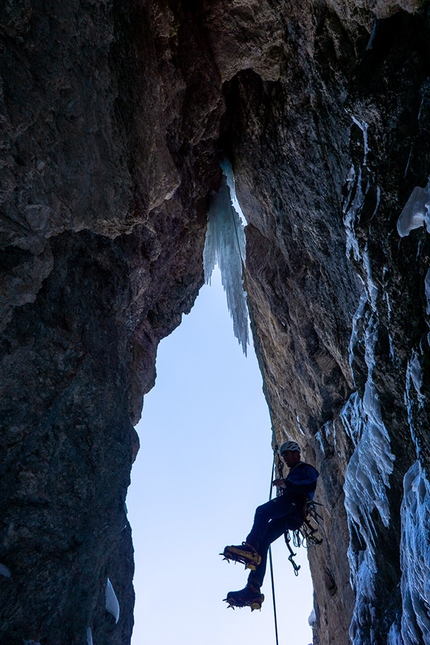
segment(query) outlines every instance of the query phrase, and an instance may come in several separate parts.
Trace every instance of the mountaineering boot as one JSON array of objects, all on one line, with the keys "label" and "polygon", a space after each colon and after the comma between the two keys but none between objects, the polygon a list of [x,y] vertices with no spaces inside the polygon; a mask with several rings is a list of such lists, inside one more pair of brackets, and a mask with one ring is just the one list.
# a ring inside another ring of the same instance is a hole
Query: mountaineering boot
[{"label": "mountaineering boot", "polygon": [[229,592],[226,599],[223,600],[228,603],[228,607],[232,608],[249,606],[252,610],[261,609],[261,606],[264,600],[264,595],[260,593],[260,589],[248,584],[244,589],[234,592]]},{"label": "mountaineering boot", "polygon": [[261,561],[261,557],[253,546],[246,542],[243,542],[242,545],[234,546],[226,546],[224,550],[220,555],[224,556],[225,559],[240,562],[246,566],[244,567],[254,571]]}]

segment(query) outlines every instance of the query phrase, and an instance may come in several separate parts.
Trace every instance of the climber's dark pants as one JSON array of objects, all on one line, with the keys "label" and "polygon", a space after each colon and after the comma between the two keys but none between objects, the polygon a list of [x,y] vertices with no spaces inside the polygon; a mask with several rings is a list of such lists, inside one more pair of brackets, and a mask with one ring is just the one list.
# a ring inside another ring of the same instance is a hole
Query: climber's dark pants
[{"label": "climber's dark pants", "polygon": [[254,586],[261,587],[265,574],[267,562],[267,555],[270,544],[281,536],[288,529],[294,530],[299,528],[303,522],[303,504],[297,501],[295,502],[290,495],[282,495],[260,506],[256,509],[253,527],[246,540],[257,550],[262,559],[255,571],[251,571],[248,579],[248,583]]}]

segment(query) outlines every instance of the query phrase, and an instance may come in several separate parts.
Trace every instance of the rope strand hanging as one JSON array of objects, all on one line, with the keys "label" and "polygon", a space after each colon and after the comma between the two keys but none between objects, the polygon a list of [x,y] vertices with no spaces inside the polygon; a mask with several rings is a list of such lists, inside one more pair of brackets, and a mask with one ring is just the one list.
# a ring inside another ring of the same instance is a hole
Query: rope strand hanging
[{"label": "rope strand hanging", "polygon": [[[274,618],[275,638],[276,645],[279,645],[278,629],[277,614],[274,579],[274,575],[272,555],[272,550],[270,545],[269,547],[269,564],[271,580],[272,595],[273,605]],[[273,488],[272,483],[274,478],[275,472],[275,459],[276,451],[274,451],[273,463],[272,467],[270,485],[269,497],[269,501],[271,501]]]}]

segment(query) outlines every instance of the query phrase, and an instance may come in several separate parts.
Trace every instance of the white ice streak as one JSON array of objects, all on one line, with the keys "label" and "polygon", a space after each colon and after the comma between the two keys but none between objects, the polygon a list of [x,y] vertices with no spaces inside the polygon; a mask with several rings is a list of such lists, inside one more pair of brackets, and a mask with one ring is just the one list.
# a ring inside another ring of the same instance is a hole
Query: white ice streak
[{"label": "white ice streak", "polygon": [[358,392],[354,392],[349,398],[342,410],[340,414],[340,418],[346,432],[351,439],[356,448],[362,436],[364,424],[363,411],[363,402]]},{"label": "white ice streak", "polygon": [[5,576],[3,577],[11,578],[11,573],[10,571],[5,565],[0,563],[0,575]]},{"label": "white ice streak", "polygon": [[414,443],[417,455],[421,455],[421,448],[416,431],[414,417],[414,409],[417,401],[419,410],[424,406],[425,398],[421,393],[422,381],[422,373],[420,360],[417,351],[413,349],[411,358],[407,364],[405,384],[404,402],[407,410],[408,422],[412,440]]},{"label": "white ice streak", "polygon": [[86,631],[87,643],[87,645],[93,645],[92,630],[89,626]]},{"label": "white ice streak", "polygon": [[376,304],[378,292],[378,289],[373,279],[367,245],[363,253],[363,264],[366,274],[366,286],[371,306],[373,311],[376,312]]},{"label": "white ice streak", "polygon": [[369,151],[368,140],[368,123],[359,121],[354,115],[352,118],[353,122],[361,129],[363,137],[363,161],[357,172],[353,164],[350,169],[346,181],[348,192],[343,205],[343,212],[344,216],[343,220],[346,232],[346,254],[349,259],[352,254],[357,263],[360,259],[360,254],[358,241],[355,232],[355,225],[359,218],[364,205],[365,197],[369,187],[363,187],[363,170],[367,165],[367,156]]},{"label": "white ice streak", "polygon": [[114,616],[115,620],[115,623],[117,623],[119,619],[120,615],[120,606],[118,600],[111,582],[109,578],[107,580],[105,592],[105,608],[107,612]]},{"label": "white ice streak", "polygon": [[377,186],[376,189],[376,204],[373,212],[371,217],[371,221],[373,219],[377,212],[380,204],[381,196],[381,190],[379,186]]},{"label": "white ice streak", "polygon": [[358,325],[363,317],[366,305],[368,301],[368,297],[367,293],[364,288],[360,297],[359,304],[355,313],[352,320],[352,330],[348,349],[349,353],[349,363],[352,370],[352,364],[354,357],[354,350],[356,345],[359,340],[359,329]]},{"label": "white ice streak", "polygon": [[430,317],[430,268],[429,268],[426,274],[425,281],[425,286],[426,306],[426,315]]},{"label": "white ice streak", "polygon": [[[389,295],[388,291],[383,290],[383,300],[385,301],[387,309],[387,326],[389,330],[391,327],[391,319],[392,309]],[[393,363],[396,361],[395,356],[393,340],[391,335],[388,331],[388,337],[390,352],[390,357]],[[385,268],[384,269],[384,277],[385,275]]]},{"label": "white ice streak", "polygon": [[[206,283],[210,283],[210,279],[214,268],[217,263],[221,273],[222,284],[226,294],[228,309],[232,318],[234,334],[242,348],[245,356],[249,337],[248,326],[248,312],[245,292],[243,288],[242,269],[245,262],[245,236],[239,213],[232,204],[233,176],[228,162],[224,162],[223,168],[227,174],[223,173],[222,183],[219,192],[212,194],[208,215],[208,224],[203,257],[205,278]],[[237,199],[234,191],[234,197],[237,203]]]},{"label": "white ice streak", "polygon": [[[426,314],[428,318],[430,315],[430,268],[429,268],[426,274],[424,284],[425,293],[426,301]],[[427,335],[427,341],[429,345],[430,343],[430,331]],[[430,320],[427,320],[427,325],[430,329]]]},{"label": "white ice streak", "polygon": [[401,585],[403,611],[401,625],[402,645],[430,645],[430,639],[430,528],[430,484],[419,461],[415,461],[404,477],[404,494],[401,509],[401,568],[402,572]]},{"label": "white ice streak", "polygon": [[305,432],[300,421],[298,414],[296,414],[296,418],[297,426],[300,432],[304,437],[305,435],[306,437]]},{"label": "white ice streak", "polygon": [[418,352],[413,349],[411,358],[407,364],[406,379],[405,402],[407,408],[411,405],[410,392],[411,382],[413,385],[417,396],[419,407],[422,408],[425,402],[425,398],[421,391],[423,379],[421,364]]},{"label": "white ice streak", "polygon": [[325,455],[326,449],[329,445],[329,439],[333,431],[333,445],[336,450],[336,436],[335,425],[333,421],[328,421],[316,432],[315,437],[319,445],[321,451],[323,455]]},{"label": "white ice streak", "polygon": [[361,129],[363,136],[363,166],[367,166],[367,156],[369,151],[368,140],[368,125],[365,121],[361,121],[351,114],[352,121]]},{"label": "white ice streak", "polygon": [[427,230],[430,234],[430,180],[425,188],[415,187],[412,192],[397,221],[397,230],[400,237],[404,237],[409,235],[410,231],[419,228],[425,224]]},{"label": "white ice streak", "polygon": [[[230,190],[230,194],[231,200],[233,207],[239,215],[242,225],[246,227],[247,223],[236,194],[235,181],[231,163],[227,158],[224,158],[221,163],[221,167],[224,174],[226,178],[227,184]],[[245,260],[244,254],[242,259]],[[245,251],[245,244],[244,249]]]},{"label": "white ice streak", "polygon": [[343,220],[346,232],[346,254],[349,259],[352,255],[357,262],[360,258],[359,245],[355,233],[355,224],[364,205],[364,195],[362,189],[362,172],[361,167],[357,174],[353,165],[351,167],[346,180],[348,188],[348,193],[343,206],[343,212],[344,216]]}]

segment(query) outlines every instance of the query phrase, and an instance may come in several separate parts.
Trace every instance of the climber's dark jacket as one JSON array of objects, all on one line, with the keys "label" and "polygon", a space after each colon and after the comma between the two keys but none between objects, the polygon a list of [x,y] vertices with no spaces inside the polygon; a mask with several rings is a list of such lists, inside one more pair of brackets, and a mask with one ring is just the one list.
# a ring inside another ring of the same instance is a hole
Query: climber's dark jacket
[{"label": "climber's dark jacket", "polygon": [[319,475],[318,471],[312,466],[304,462],[299,462],[295,467],[291,469],[288,475],[285,479],[286,486],[283,490],[283,494],[292,495],[299,495],[303,497],[307,496],[308,501],[313,499]]}]

